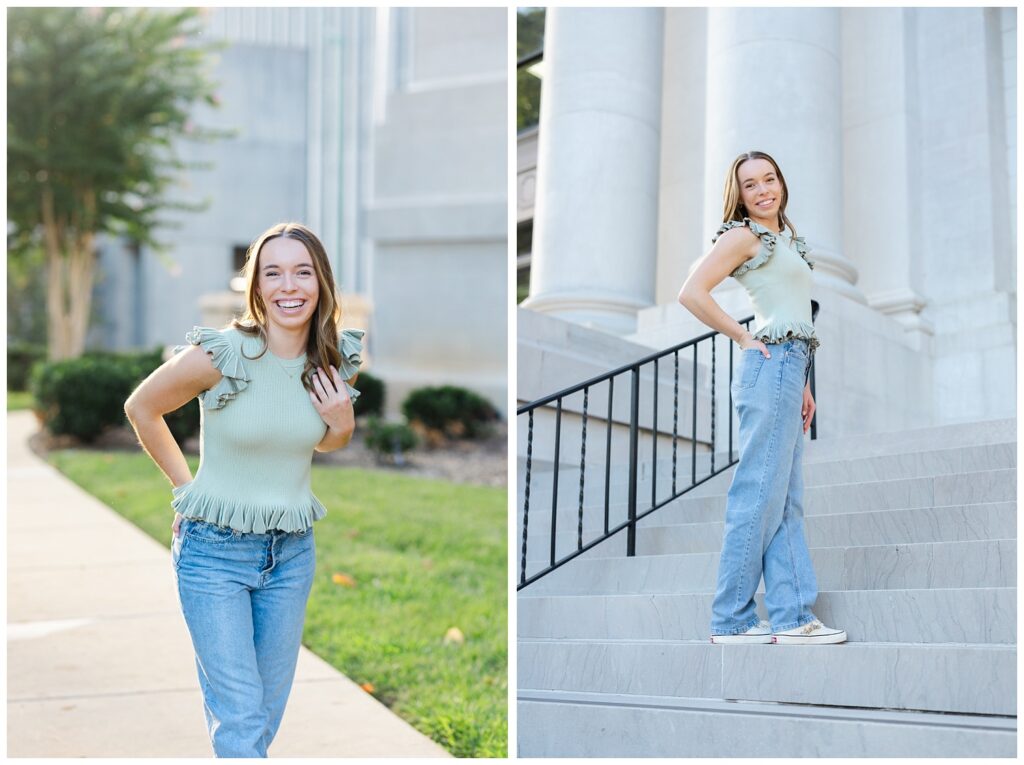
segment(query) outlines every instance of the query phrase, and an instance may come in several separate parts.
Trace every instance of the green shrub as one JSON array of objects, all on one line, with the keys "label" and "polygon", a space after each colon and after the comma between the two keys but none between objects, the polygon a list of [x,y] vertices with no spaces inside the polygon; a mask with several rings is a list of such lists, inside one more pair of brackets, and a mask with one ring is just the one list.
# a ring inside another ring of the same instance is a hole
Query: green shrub
[{"label": "green shrub", "polygon": [[[90,351],[77,359],[36,365],[31,376],[31,389],[39,412],[48,430],[55,435],[70,435],[91,443],[107,428],[127,424],[123,409],[124,403],[140,382],[162,363],[162,351],[157,350],[134,353],[121,353],[105,351]],[[179,444],[199,430],[199,412],[198,399],[194,400],[164,417],[169,429]]]},{"label": "green shrub", "polygon": [[[198,433],[200,428],[200,409],[198,397],[173,412],[164,415],[164,419],[176,441],[180,445],[187,439]],[[136,374],[138,381],[134,387],[163,363],[163,352],[161,348],[157,348],[151,351],[135,353],[107,354],[131,366]]]},{"label": "green shrub", "polygon": [[15,341],[9,344],[7,350],[7,391],[27,391],[31,369],[34,364],[45,360],[47,354],[46,347],[41,345]]},{"label": "green shrub", "polygon": [[131,366],[117,361],[88,356],[75,359],[37,365],[31,375],[31,391],[46,427],[53,435],[70,435],[87,442],[94,441],[107,427],[125,424],[124,403],[136,384],[137,379]]},{"label": "green shrub", "polygon": [[402,412],[410,422],[417,422],[428,429],[442,432],[448,436],[474,438],[486,434],[489,430],[489,423],[497,418],[497,411],[487,400],[472,391],[457,386],[437,386],[417,389],[411,392],[402,405]]},{"label": "green shrub", "polygon": [[383,413],[385,390],[383,381],[366,372],[361,372],[358,376],[354,387],[359,391],[360,396],[354,403],[354,412],[357,417],[378,416]]},{"label": "green shrub", "polygon": [[377,417],[372,417],[367,421],[365,441],[367,447],[377,454],[378,458],[401,462],[402,454],[416,447],[418,439],[414,431],[404,423],[389,423]]}]

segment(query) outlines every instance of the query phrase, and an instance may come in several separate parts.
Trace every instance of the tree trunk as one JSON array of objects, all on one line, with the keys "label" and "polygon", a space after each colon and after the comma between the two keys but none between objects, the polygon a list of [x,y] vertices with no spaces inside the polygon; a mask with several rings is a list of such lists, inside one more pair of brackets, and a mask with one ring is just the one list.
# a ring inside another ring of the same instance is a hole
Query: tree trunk
[{"label": "tree trunk", "polygon": [[78,357],[83,353],[89,323],[95,267],[95,234],[91,229],[95,215],[95,193],[88,190],[83,195],[84,216],[69,227],[55,216],[52,190],[44,189],[42,199],[47,271],[48,358],[53,361]]}]

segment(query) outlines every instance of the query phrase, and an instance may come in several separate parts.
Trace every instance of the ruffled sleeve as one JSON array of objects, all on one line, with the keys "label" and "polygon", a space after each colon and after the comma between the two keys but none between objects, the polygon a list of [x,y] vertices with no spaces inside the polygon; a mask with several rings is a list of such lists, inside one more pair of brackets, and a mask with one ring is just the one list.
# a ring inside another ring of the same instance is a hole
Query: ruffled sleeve
[{"label": "ruffled sleeve", "polygon": [[365,333],[363,329],[342,329],[339,336],[339,348],[341,356],[340,375],[345,382],[348,393],[353,403],[361,393],[346,381],[356,376],[362,363],[361,354],[363,349],[362,340]]},{"label": "ruffled sleeve", "polygon": [[[190,346],[200,345],[212,358],[212,364],[222,373],[222,379],[212,388],[199,394],[200,403],[207,409],[218,409],[223,407],[241,391],[245,389],[251,380],[246,371],[237,352],[223,332],[212,328],[195,326],[185,337]],[[174,351],[184,350],[187,346],[177,346]]]},{"label": "ruffled sleeve", "polygon": [[729,275],[736,277],[740,276],[767,263],[774,253],[777,235],[765,227],[746,217],[741,221],[728,221],[723,224],[712,239],[713,244],[726,230],[746,226],[761,239],[761,247],[755,256],[742,264]]},{"label": "ruffled sleeve", "polygon": [[807,264],[810,269],[814,270],[814,262],[807,257],[809,249],[803,237],[794,237],[792,241],[798,253]]}]

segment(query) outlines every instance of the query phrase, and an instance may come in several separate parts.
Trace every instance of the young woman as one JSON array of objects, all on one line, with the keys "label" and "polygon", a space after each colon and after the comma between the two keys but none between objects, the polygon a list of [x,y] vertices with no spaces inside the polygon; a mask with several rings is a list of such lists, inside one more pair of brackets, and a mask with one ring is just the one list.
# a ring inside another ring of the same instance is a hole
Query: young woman
[{"label": "young woman", "polygon": [[[355,428],[352,402],[359,394],[351,385],[360,364],[362,330],[337,330],[341,312],[328,257],[319,239],[302,224],[290,223],[273,226],[257,238],[246,255],[246,313],[224,330],[196,327],[185,336],[192,347],[174,356],[141,383],[124,407],[144,449],[173,484],[172,555],[181,607],[192,639],[210,737],[217,757],[265,757],[280,723],[293,680],[315,561],[312,524],[327,513],[310,488],[312,451],[330,451],[347,445]],[[199,395],[201,403],[201,463],[194,478],[162,417]]]},{"label": "young woman", "polygon": [[[736,341],[744,352],[731,389],[739,419],[739,462],[728,494],[724,537],[711,620],[712,643],[769,643],[806,644],[845,642],[846,632],[824,626],[811,611],[817,597],[817,584],[804,533],[802,464],[803,438],[816,411],[808,380],[811,359],[818,344],[811,318],[811,262],[807,258],[808,249],[785,214],[789,194],[782,174],[771,156],[757,151],[742,154],[733,161],[725,182],[724,222],[712,241],[714,246],[692,271],[681,290],[678,301],[704,323]],[[749,333],[714,301],[709,292],[729,275],[734,277],[746,288],[754,308],[756,329]],[[754,596],[762,575],[765,581],[765,603],[771,622],[761,621],[756,614]]]}]

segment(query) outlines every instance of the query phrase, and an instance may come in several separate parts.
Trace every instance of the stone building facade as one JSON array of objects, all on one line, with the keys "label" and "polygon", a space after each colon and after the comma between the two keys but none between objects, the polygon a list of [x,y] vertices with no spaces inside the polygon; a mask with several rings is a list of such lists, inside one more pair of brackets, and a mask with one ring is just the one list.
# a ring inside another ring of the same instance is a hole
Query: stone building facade
[{"label": "stone building facade", "polygon": [[[529,295],[520,308],[518,399],[526,402],[595,372],[597,350],[582,363],[580,349],[606,347],[613,337],[628,347],[663,348],[707,331],[675,301],[689,268],[706,253],[722,218],[724,176],[733,158],[745,150],[764,150],[777,159],[790,187],[789,217],[810,246],[815,263],[813,297],[820,303],[817,387],[821,436],[880,431],[1016,415],[1016,8],[548,8],[539,127],[520,136],[518,219],[532,224]],[[752,312],[738,282],[728,278],[712,294],[737,319]],[[573,347],[567,347],[555,321],[572,322]]]},{"label": "stone building facade", "polygon": [[198,125],[236,130],[234,138],[203,145],[182,140],[175,148],[182,160],[209,163],[209,167],[185,171],[171,198],[211,203],[202,213],[169,212],[167,218],[179,227],[161,232],[170,247],[162,253],[110,241],[103,243],[93,344],[119,349],[179,343],[185,331],[217,314],[216,307],[239,298],[229,290],[247,246],[261,231],[281,220],[307,223],[325,242],[346,307],[345,325],[365,327],[370,370],[388,384],[387,409],[394,414],[411,388],[433,384],[456,383],[483,393],[503,411],[507,408],[507,149],[507,20],[504,8],[206,8],[204,37],[228,43],[211,61],[211,76],[219,82],[220,108],[199,107],[193,117]]}]

